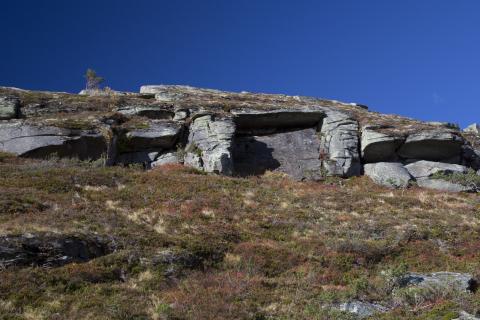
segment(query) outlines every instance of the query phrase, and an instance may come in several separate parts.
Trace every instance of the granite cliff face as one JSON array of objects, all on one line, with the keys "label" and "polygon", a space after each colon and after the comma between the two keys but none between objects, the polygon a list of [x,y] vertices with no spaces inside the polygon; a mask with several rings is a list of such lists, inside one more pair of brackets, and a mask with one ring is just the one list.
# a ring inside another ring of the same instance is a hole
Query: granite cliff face
[{"label": "granite cliff face", "polygon": [[[95,160],[102,159],[106,165],[125,165],[140,163],[149,168],[169,163],[181,163],[207,172],[236,176],[260,175],[268,171],[280,171],[297,180],[320,180],[327,176],[351,177],[366,174],[376,182],[391,187],[404,188],[414,183],[424,187],[452,191],[477,191],[472,172],[480,169],[480,152],[476,149],[478,137],[473,126],[464,132],[449,124],[427,123],[392,115],[385,115],[369,111],[361,105],[304,97],[268,94],[234,93],[180,86],[142,86],[140,93],[123,93],[76,95],[64,93],[34,92],[11,88],[0,88],[0,151],[13,153],[19,156],[41,158],[55,156]],[[456,181],[450,180],[453,173]]]}]

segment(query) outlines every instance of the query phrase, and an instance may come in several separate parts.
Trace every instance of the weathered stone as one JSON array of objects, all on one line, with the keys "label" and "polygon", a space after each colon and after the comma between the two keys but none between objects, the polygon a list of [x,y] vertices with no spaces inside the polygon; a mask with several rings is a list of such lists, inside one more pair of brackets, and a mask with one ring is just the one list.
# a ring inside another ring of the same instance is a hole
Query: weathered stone
[{"label": "weathered stone", "polygon": [[465,166],[454,164],[449,164],[445,163],[428,161],[423,160],[419,161],[406,165],[405,167],[409,172],[415,179],[427,178],[437,173],[447,173],[445,174],[454,173],[465,173],[469,170]]},{"label": "weathered stone", "polygon": [[0,120],[7,120],[17,118],[20,116],[20,101],[18,98],[10,96],[0,96]]},{"label": "weathered stone", "polygon": [[470,125],[463,130],[464,132],[471,133],[478,135],[480,132],[480,125],[476,123],[474,123]]},{"label": "weathered stone", "polygon": [[461,154],[461,150],[464,140],[460,135],[450,131],[434,130],[430,131],[426,131],[410,134],[398,151],[398,153],[402,158],[436,161],[442,161],[442,160],[455,158],[459,163]]},{"label": "weathered stone", "polygon": [[468,313],[464,311],[460,311],[459,313],[459,317],[452,320],[480,320],[480,318]]},{"label": "weathered stone", "polygon": [[120,145],[119,151],[123,152],[130,151],[139,151],[155,149],[169,149],[175,146],[182,131],[182,125],[176,122],[170,121],[152,121],[148,123],[148,128],[142,128],[130,130],[124,134],[123,138],[119,141]]},{"label": "weathered stone", "polygon": [[411,175],[409,173],[401,163],[396,163],[380,162],[378,163],[364,164],[364,170],[365,174],[369,177],[376,183],[384,186],[396,188],[404,188],[408,187],[409,183],[412,179]]},{"label": "weathered stone", "polygon": [[113,242],[104,237],[85,235],[69,235],[49,233],[38,233],[32,234],[29,233],[25,234],[0,236],[0,266],[5,267],[22,266],[20,267],[33,266],[59,266],[74,262],[85,262],[90,260],[110,253],[115,250],[115,246]]},{"label": "weathered stone", "polygon": [[171,110],[167,110],[154,105],[123,105],[117,109],[117,113],[118,112],[127,116],[136,115],[153,119],[159,119],[170,120],[174,118],[174,114]]},{"label": "weathered stone", "polygon": [[320,149],[320,140],[314,128],[306,129],[261,136],[245,136],[237,137],[235,141],[234,154],[235,173],[241,176],[255,175],[264,174],[267,170],[283,172],[298,180],[317,180],[321,178],[321,160],[319,159]]},{"label": "weathered stone", "polygon": [[454,292],[472,292],[476,291],[478,284],[471,274],[448,272],[435,272],[433,273],[424,274],[416,273],[410,273],[400,279],[399,282],[400,287],[404,287],[413,286],[441,292],[441,291]]},{"label": "weathered stone", "polygon": [[361,150],[363,161],[367,163],[377,162],[394,161],[398,159],[396,152],[405,139],[402,137],[387,134],[376,131],[371,126],[369,127],[365,127],[362,129],[361,144]]},{"label": "weathered stone", "polygon": [[334,308],[344,312],[355,314],[359,319],[362,319],[370,317],[378,313],[383,313],[389,311],[386,307],[373,303],[366,302],[360,301],[352,301],[350,302],[342,303],[334,307]]},{"label": "weathered stone", "polygon": [[231,119],[227,119],[217,118],[212,115],[203,115],[194,119],[191,125],[186,150],[185,164],[209,172],[213,172],[228,175],[233,174],[232,142],[235,132],[235,125]]},{"label": "weathered stone", "polygon": [[75,157],[83,160],[100,158],[107,150],[107,143],[102,134],[96,131],[82,130],[73,130],[50,126],[36,126],[19,121],[6,123],[0,123],[0,150],[6,152],[13,153],[21,156],[39,158],[44,158],[53,155],[60,157]]},{"label": "weathered stone", "polygon": [[183,159],[180,159],[178,153],[176,152],[169,152],[162,154],[156,158],[154,162],[151,163],[151,168],[167,164],[174,164],[183,162]]},{"label": "weathered stone", "polygon": [[181,121],[185,120],[189,117],[190,113],[188,109],[178,109],[180,110],[175,110],[175,111],[174,115],[173,120],[177,121]]},{"label": "weathered stone", "polygon": [[231,110],[231,112],[234,116],[234,120],[238,131],[241,131],[249,133],[255,133],[256,130],[263,130],[274,129],[278,131],[295,128],[300,128],[317,127],[325,116],[325,111],[320,108],[287,109],[269,110],[259,110],[244,108]]},{"label": "weathered stone", "polygon": [[331,111],[327,113],[327,117],[323,121],[321,132],[321,142],[320,157],[322,164],[328,175],[347,177],[360,175],[362,167],[360,161],[358,131],[358,122],[343,113]]}]

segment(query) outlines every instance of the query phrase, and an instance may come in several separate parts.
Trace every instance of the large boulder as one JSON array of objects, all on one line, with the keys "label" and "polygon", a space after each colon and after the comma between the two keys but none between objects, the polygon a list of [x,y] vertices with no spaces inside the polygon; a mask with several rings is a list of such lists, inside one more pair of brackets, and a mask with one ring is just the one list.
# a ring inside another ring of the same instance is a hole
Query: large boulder
[{"label": "large boulder", "polygon": [[423,160],[419,161],[406,165],[405,167],[412,176],[416,179],[428,178],[437,173],[444,173],[448,174],[455,173],[466,173],[469,169],[466,167],[461,165],[445,163],[428,161]]},{"label": "large boulder", "polygon": [[276,171],[285,173],[297,180],[316,180],[320,179],[322,174],[321,161],[319,158],[320,150],[320,139],[316,130],[310,127],[309,129],[297,130],[257,136],[240,136],[235,139],[234,152],[234,157],[235,173],[241,176],[258,175],[265,173],[267,170],[272,171]]},{"label": "large boulder", "polygon": [[389,187],[394,188],[407,188],[412,178],[409,173],[401,163],[396,163],[380,162],[378,163],[372,163],[364,165],[364,173],[374,181],[378,184]]},{"label": "large boulder", "polygon": [[20,156],[39,158],[45,158],[54,155],[60,157],[78,158],[82,160],[93,159],[98,159],[107,152],[107,144],[106,140],[102,134],[95,130],[75,130],[51,126],[45,126],[28,124],[22,121],[16,121],[7,123],[0,123],[0,151],[16,154]]},{"label": "large boulder", "polygon": [[122,153],[126,152],[152,150],[153,149],[160,151],[163,149],[169,149],[174,147],[182,132],[183,126],[179,123],[171,121],[164,121],[158,120],[156,121],[150,121],[147,125],[147,127],[134,128],[128,130],[122,134],[118,142],[119,145],[118,150]]},{"label": "large boulder", "polygon": [[360,162],[358,130],[358,122],[347,115],[343,113],[334,111],[329,111],[326,118],[323,121],[321,129],[321,142],[320,157],[324,169],[328,175],[345,177],[356,176],[360,175],[362,167]]},{"label": "large boulder", "polygon": [[188,143],[186,147],[185,164],[207,172],[212,172],[227,175],[233,175],[233,170],[232,143],[235,133],[235,124],[231,119],[225,118],[220,118],[213,115],[205,114],[196,117],[190,126],[190,130],[188,139]]},{"label": "large boulder", "polygon": [[465,142],[463,138],[455,132],[444,130],[432,130],[430,131],[422,131],[408,135],[404,143],[398,151],[398,155],[403,158],[446,162],[454,162],[459,163],[461,159],[461,155],[462,147]]},{"label": "large boulder", "polygon": [[391,135],[377,131],[379,129],[368,125],[362,129],[361,142],[361,150],[362,158],[365,163],[393,161],[397,160],[398,157],[396,152],[405,139],[402,137]]},{"label": "large boulder", "polygon": [[0,120],[7,120],[17,118],[20,116],[20,101],[18,98],[11,96],[0,96]]},{"label": "large boulder", "polygon": [[475,191],[476,187],[474,186],[468,186],[448,181],[448,176],[454,174],[465,174],[468,172],[468,168],[461,165],[427,161],[419,161],[406,165],[405,167],[414,178],[416,179],[418,186],[425,188],[450,192],[460,192],[464,191],[466,192]]}]

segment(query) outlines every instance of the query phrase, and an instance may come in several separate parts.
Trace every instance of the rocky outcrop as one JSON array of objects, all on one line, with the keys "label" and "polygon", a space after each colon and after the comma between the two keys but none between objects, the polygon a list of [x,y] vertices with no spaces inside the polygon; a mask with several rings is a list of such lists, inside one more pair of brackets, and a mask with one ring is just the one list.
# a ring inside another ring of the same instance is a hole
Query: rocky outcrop
[{"label": "rocky outcrop", "polygon": [[20,114],[20,101],[18,98],[11,96],[0,96],[0,120],[7,120],[17,118],[19,118]]},{"label": "rocky outcrop", "polygon": [[378,163],[365,164],[364,169],[365,175],[372,179],[375,183],[385,186],[395,188],[404,188],[408,187],[410,182],[412,178],[410,174],[401,163],[396,163],[380,162]]},{"label": "rocky outcrop", "polygon": [[[365,173],[377,183],[390,187],[407,187],[415,179],[419,186],[448,191],[471,191],[472,189],[451,181],[432,176],[447,164],[456,164],[480,171],[480,140],[476,139],[478,126],[472,126],[463,133],[456,127],[447,123],[427,123],[392,115],[384,115],[369,111],[361,105],[308,97],[242,92],[236,93],[185,86],[157,85],[142,87],[139,94],[115,92],[88,97],[64,93],[34,92],[0,87],[0,119],[7,119],[0,123],[0,150],[24,156],[47,157],[53,154],[62,157],[77,157],[81,159],[96,159],[106,154],[106,165],[141,163],[146,168],[172,163],[183,163],[203,171],[229,175],[245,176],[262,174],[268,171],[282,172],[298,180],[317,180],[327,176],[351,177]],[[68,121],[71,114],[76,116],[69,120],[86,122],[88,128],[63,126],[63,114]],[[425,161],[437,163],[435,168],[425,168]],[[57,113],[62,113],[62,119],[54,118]],[[418,170],[427,170],[424,176]],[[26,119],[11,119],[21,116]],[[412,177],[404,168],[405,164]]]},{"label": "rocky outcrop", "polygon": [[68,235],[52,233],[27,233],[25,234],[0,236],[0,267],[7,267],[47,266],[60,266],[74,262],[85,262],[95,258],[109,254],[115,250],[115,243],[107,238],[103,237],[87,235]]},{"label": "rocky outcrop", "polygon": [[52,126],[39,126],[26,123],[22,121],[15,121],[17,122],[0,123],[0,151],[16,154],[20,156],[39,158],[43,158],[55,155],[59,157],[78,158],[82,160],[97,159],[107,152],[107,143],[105,138],[99,131],[93,130],[75,130]]},{"label": "rocky outcrop", "polygon": [[235,133],[235,123],[230,119],[217,117],[213,115],[208,114],[197,116],[190,125],[190,129],[184,162],[185,164],[207,172],[213,172],[226,175],[232,175],[234,167],[232,153],[232,143]]},{"label": "rocky outcrop", "polygon": [[321,140],[320,157],[323,167],[328,175],[347,177],[360,175],[362,168],[360,163],[358,129],[358,122],[351,118],[346,114],[338,112],[328,112],[326,117],[323,121],[321,129]]}]

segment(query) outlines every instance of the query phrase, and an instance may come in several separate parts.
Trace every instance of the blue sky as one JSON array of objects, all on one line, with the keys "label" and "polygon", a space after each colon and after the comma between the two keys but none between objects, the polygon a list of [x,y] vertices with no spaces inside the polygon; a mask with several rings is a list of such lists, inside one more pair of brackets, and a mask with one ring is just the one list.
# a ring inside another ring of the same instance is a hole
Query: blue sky
[{"label": "blue sky", "polygon": [[306,95],[367,104],[373,110],[386,113],[394,113],[421,119],[456,122],[464,126],[475,121],[480,122],[480,0],[447,1],[427,0],[349,0],[313,1],[235,0],[172,1],[126,0],[109,1],[4,0],[0,12],[0,85],[43,90],[78,92],[84,85],[83,73],[89,66],[106,78],[108,86],[120,90],[137,91],[142,84],[183,84],[228,90]]}]

